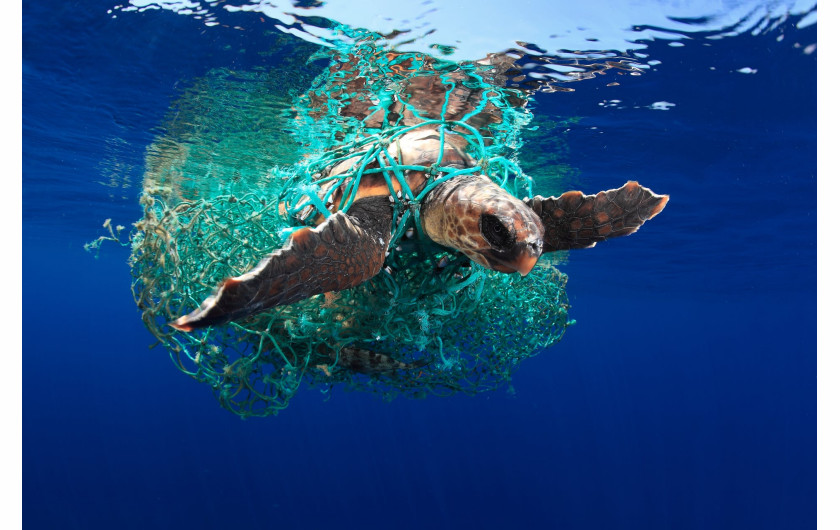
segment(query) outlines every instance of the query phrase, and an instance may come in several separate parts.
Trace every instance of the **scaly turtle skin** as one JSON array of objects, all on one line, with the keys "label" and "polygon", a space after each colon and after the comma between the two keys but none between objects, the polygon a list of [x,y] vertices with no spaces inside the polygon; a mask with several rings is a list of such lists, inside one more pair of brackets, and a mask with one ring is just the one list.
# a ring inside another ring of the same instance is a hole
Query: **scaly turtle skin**
[{"label": "scaly turtle skin", "polygon": [[[659,195],[633,181],[619,188],[588,196],[575,190],[550,198],[537,196],[525,202],[510,195],[485,175],[472,174],[454,177],[435,187],[422,201],[420,215],[424,232],[436,243],[461,252],[484,267],[506,273],[528,274],[543,253],[589,247],[607,239],[632,233],[666,206],[668,195]],[[354,287],[376,275],[383,266],[391,237],[392,201],[382,174],[374,173],[363,177],[354,201],[346,213],[336,212],[314,228],[300,228],[292,234],[286,246],[273,252],[252,270],[238,277],[228,279],[194,311],[170,323],[174,328],[185,331],[235,320],[280,305],[288,305],[318,294]],[[441,138],[436,129],[421,128],[407,134],[388,148],[396,160],[400,155],[404,164],[429,166],[438,160]],[[464,139],[457,134],[445,135],[443,165],[460,168],[473,167],[475,162],[462,150]],[[414,192],[425,187],[427,173],[407,170],[406,179]],[[324,202],[338,205],[345,190],[340,188]],[[331,174],[339,174],[358,159],[350,159],[332,169]],[[402,191],[395,177],[391,186]]]}]

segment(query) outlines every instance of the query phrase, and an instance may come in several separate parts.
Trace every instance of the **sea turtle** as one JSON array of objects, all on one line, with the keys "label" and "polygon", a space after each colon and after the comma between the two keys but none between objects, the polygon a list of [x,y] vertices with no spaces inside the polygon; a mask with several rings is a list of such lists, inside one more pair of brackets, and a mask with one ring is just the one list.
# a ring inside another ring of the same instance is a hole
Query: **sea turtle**
[{"label": "sea turtle", "polygon": [[[542,254],[563,250],[590,247],[601,241],[635,232],[644,222],[661,212],[669,199],[631,181],[616,189],[585,196],[581,191],[568,191],[557,197],[536,196],[523,201],[511,195],[485,175],[477,172],[455,176],[438,184],[425,196],[420,207],[422,230],[434,242],[460,252],[484,267],[505,273],[528,274]],[[196,310],[171,322],[174,328],[185,331],[235,320],[280,305],[288,305],[318,294],[350,288],[372,278],[382,269],[390,243],[394,201],[382,172],[363,175],[354,199],[347,212],[337,211],[327,218],[319,217],[317,226],[301,228],[292,233],[285,246],[266,257],[252,270],[238,277],[226,279]],[[462,168],[474,167],[477,163],[465,151],[467,142],[461,134],[450,132],[442,136],[436,126],[415,128],[387,146],[392,158],[405,164],[430,168],[437,163],[443,141],[443,155],[439,166]],[[413,192],[423,189],[429,182],[431,171],[405,171],[406,181]],[[341,187],[322,200],[335,211],[346,190]],[[332,167],[330,174],[339,174],[360,161],[361,154]],[[403,192],[396,178],[391,177],[391,185],[397,193]],[[374,159],[368,168],[378,167],[381,162]]]}]

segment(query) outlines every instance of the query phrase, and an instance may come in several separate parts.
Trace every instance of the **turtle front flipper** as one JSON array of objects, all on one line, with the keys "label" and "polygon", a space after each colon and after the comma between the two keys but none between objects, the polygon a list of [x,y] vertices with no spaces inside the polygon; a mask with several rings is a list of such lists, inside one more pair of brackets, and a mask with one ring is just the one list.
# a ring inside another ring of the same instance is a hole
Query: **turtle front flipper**
[{"label": "turtle front flipper", "polygon": [[543,252],[592,247],[597,243],[608,239],[633,233],[646,221],[652,218],[662,211],[669,199],[669,195],[658,195],[634,181],[630,181],[620,188],[607,191],[602,191],[594,195],[585,195],[579,191],[569,191],[558,197],[547,198],[540,196],[525,200],[540,218],[545,228]]},{"label": "turtle front flipper", "polygon": [[240,276],[224,280],[214,294],[204,300],[198,309],[170,323],[176,329],[186,331],[235,320],[280,305],[287,305],[325,292],[343,290],[360,284],[377,274],[383,265],[391,233],[392,206],[387,195],[357,199],[347,213],[334,214],[316,228],[302,228],[294,232],[285,247],[275,251],[265,258],[252,270]]}]

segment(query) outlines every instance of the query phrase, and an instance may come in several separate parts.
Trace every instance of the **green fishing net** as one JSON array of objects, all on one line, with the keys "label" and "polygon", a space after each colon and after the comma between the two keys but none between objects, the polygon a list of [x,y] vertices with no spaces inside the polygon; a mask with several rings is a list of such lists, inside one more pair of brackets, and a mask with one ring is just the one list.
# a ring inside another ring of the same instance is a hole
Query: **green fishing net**
[{"label": "green fishing net", "polygon": [[[196,85],[177,115],[191,130],[162,137],[150,148],[142,202],[143,214],[131,236],[133,291],[144,322],[181,371],[211,387],[223,407],[243,417],[271,415],[286,407],[301,386],[373,392],[387,399],[459,393],[474,394],[508,385],[518,364],[558,341],[569,324],[565,276],[543,258],[528,276],[502,274],[482,268],[460,254],[434,244],[421,231],[418,205],[431,188],[459,174],[483,172],[520,199],[532,195],[533,182],[514,160],[521,132],[530,119],[521,94],[504,89],[497,64],[458,64],[415,54],[389,54],[361,38],[352,46],[319,54],[309,64],[329,60],[329,66],[297,100],[270,86],[276,75],[270,71],[254,74],[248,90],[241,91],[241,73],[219,72]],[[300,227],[314,225],[317,215],[331,216],[323,191],[348,186],[340,210],[348,209],[363,174],[377,172],[404,183],[404,170],[427,171],[431,180],[420,192],[394,193],[393,235],[384,269],[372,279],[353,289],[319,295],[291,305],[279,307],[233,322],[184,334],[166,324],[195,308],[225,279],[248,272]],[[463,136],[476,166],[464,169],[439,166],[406,166],[389,154],[386,147],[418,127],[435,127],[439,133]],[[430,90],[439,90],[443,109],[453,108],[449,98],[472,98],[464,110],[430,115],[414,105],[408,85],[418,76],[429,76]],[[343,361],[350,351],[386,355],[395,368],[375,373],[359,373]],[[242,168],[214,163],[213,154],[221,150],[237,152],[248,161]],[[330,176],[329,169],[355,156],[357,161],[347,171]],[[396,100],[404,110],[394,119],[388,116]],[[205,110],[210,107],[227,109],[223,118]],[[214,121],[224,121],[228,129],[221,134]],[[269,141],[272,148],[255,149]]]}]

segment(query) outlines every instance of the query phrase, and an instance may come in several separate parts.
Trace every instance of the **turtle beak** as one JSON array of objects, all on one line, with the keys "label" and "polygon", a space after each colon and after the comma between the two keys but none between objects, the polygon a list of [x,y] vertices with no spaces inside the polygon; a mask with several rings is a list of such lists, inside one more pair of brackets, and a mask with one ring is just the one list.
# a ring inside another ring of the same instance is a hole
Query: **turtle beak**
[{"label": "turtle beak", "polygon": [[533,268],[539,258],[528,255],[524,255],[516,262],[515,267],[522,277],[526,276]]},{"label": "turtle beak", "polygon": [[512,265],[515,270],[519,272],[522,277],[526,276],[534,267],[542,253],[542,239],[530,238],[521,243],[521,249],[517,258]]}]

